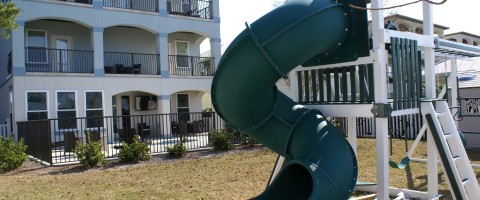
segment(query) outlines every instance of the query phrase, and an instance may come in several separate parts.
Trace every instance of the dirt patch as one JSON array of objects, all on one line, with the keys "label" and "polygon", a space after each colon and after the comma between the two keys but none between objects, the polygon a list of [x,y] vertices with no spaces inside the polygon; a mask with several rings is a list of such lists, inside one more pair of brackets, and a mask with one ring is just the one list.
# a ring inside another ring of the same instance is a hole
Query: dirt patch
[{"label": "dirt patch", "polygon": [[89,169],[88,170],[79,164],[74,164],[50,166],[45,166],[38,162],[28,159],[19,169],[7,172],[2,172],[0,169],[0,175],[5,176],[32,176],[57,175],[61,174],[82,173],[86,171],[92,170],[96,170],[100,171],[105,170],[111,170],[124,169],[126,168],[153,165],[165,162],[178,162],[183,160],[194,159],[200,159],[237,153],[248,151],[254,151],[260,149],[264,149],[264,147],[259,146],[255,147],[237,147],[236,149],[227,151],[213,151],[209,150],[188,152],[186,156],[182,158],[176,159],[168,157],[166,154],[154,155],[150,160],[137,163],[127,163],[121,162],[118,159],[114,160],[108,160],[105,165],[104,165]]}]

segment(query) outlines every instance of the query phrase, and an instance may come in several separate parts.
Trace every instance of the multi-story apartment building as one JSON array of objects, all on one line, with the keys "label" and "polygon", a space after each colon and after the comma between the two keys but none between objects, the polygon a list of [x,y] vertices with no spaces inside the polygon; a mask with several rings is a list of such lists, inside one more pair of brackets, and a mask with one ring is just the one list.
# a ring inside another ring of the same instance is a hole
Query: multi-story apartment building
[{"label": "multi-story apartment building", "polygon": [[[16,21],[20,27],[13,31],[9,39],[0,41],[0,117],[2,121],[9,118],[14,126],[16,122],[52,118],[137,115],[167,113],[198,112],[202,111],[202,97],[209,92],[212,79],[216,65],[220,59],[220,31],[219,0],[12,0],[22,10]],[[205,41],[210,44],[211,57],[200,57],[200,44]],[[54,129],[70,126],[59,122]]]}]

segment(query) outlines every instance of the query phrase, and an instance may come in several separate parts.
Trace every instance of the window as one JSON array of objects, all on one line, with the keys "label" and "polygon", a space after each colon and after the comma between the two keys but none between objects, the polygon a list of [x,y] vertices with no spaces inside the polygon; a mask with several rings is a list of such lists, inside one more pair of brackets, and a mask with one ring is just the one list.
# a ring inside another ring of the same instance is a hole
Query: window
[{"label": "window", "polygon": [[179,114],[179,120],[182,121],[188,121],[190,120],[189,111],[190,113],[189,106],[189,95],[187,94],[177,94],[177,110]]},{"label": "window", "polygon": [[27,39],[26,43],[27,49],[26,54],[27,52],[27,62],[30,63],[47,63],[47,52],[46,47],[47,49],[46,31],[36,30],[28,30],[27,33]]},{"label": "window", "polygon": [[41,91],[37,92],[27,92],[27,120],[39,120],[48,119],[48,106],[47,104],[48,100],[48,96],[47,92],[43,91],[44,92]]},{"label": "window", "polygon": [[57,92],[57,107],[58,129],[75,129],[77,128],[76,117],[77,117],[76,112],[76,92],[72,91],[68,91],[62,92],[64,91],[60,92]]},{"label": "window", "polygon": [[103,127],[103,92],[99,91],[91,91],[89,92],[85,92],[85,100],[86,118],[87,116],[86,123],[86,127],[89,128]]},{"label": "window", "polygon": [[189,49],[188,42],[184,41],[175,41],[176,47],[177,66],[178,67],[188,67],[190,66],[188,56],[189,55],[188,53]]}]

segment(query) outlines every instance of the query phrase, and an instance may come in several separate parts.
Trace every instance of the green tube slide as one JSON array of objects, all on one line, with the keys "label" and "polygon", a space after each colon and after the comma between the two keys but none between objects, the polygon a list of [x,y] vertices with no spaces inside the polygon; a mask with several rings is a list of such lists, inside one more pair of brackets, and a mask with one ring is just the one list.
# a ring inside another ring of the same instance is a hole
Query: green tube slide
[{"label": "green tube slide", "polygon": [[276,89],[275,83],[295,67],[313,58],[326,58],[340,48],[349,37],[349,30],[351,22],[344,5],[330,0],[292,0],[285,5],[274,10],[257,20],[240,33],[227,49],[222,58],[212,84],[212,99],[214,107],[230,128],[246,133],[265,146],[285,157],[287,161],[275,179],[257,199],[316,199],[335,200],[348,199],[353,191],[357,178],[357,164],[356,157],[351,147],[342,134],[316,111],[308,109],[294,101]]}]

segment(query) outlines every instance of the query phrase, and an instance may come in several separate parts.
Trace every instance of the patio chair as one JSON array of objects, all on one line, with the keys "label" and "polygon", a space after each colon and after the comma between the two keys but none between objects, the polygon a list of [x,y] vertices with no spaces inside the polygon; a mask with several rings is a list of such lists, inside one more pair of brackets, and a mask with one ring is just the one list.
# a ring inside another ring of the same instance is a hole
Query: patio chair
[{"label": "patio chair", "polygon": [[86,143],[93,142],[99,142],[101,141],[100,134],[98,131],[89,131],[91,132],[87,132],[85,133],[89,135],[89,140],[85,142],[88,142]]},{"label": "patio chair", "polygon": [[76,142],[79,140],[76,137],[74,132],[65,132],[64,135],[64,153],[69,152],[74,152],[76,147]]},{"label": "patio chair", "polygon": [[138,123],[137,126],[139,135],[143,138],[143,137],[151,135],[150,134],[150,126],[149,126],[145,123]]},{"label": "patio chair", "polygon": [[136,129],[132,128],[133,129],[119,129],[117,130],[118,132],[120,142],[124,142],[128,144],[130,144],[134,142],[134,138],[136,134]]},{"label": "patio chair", "polygon": [[134,64],[133,66],[134,74],[141,74],[141,64]]}]

